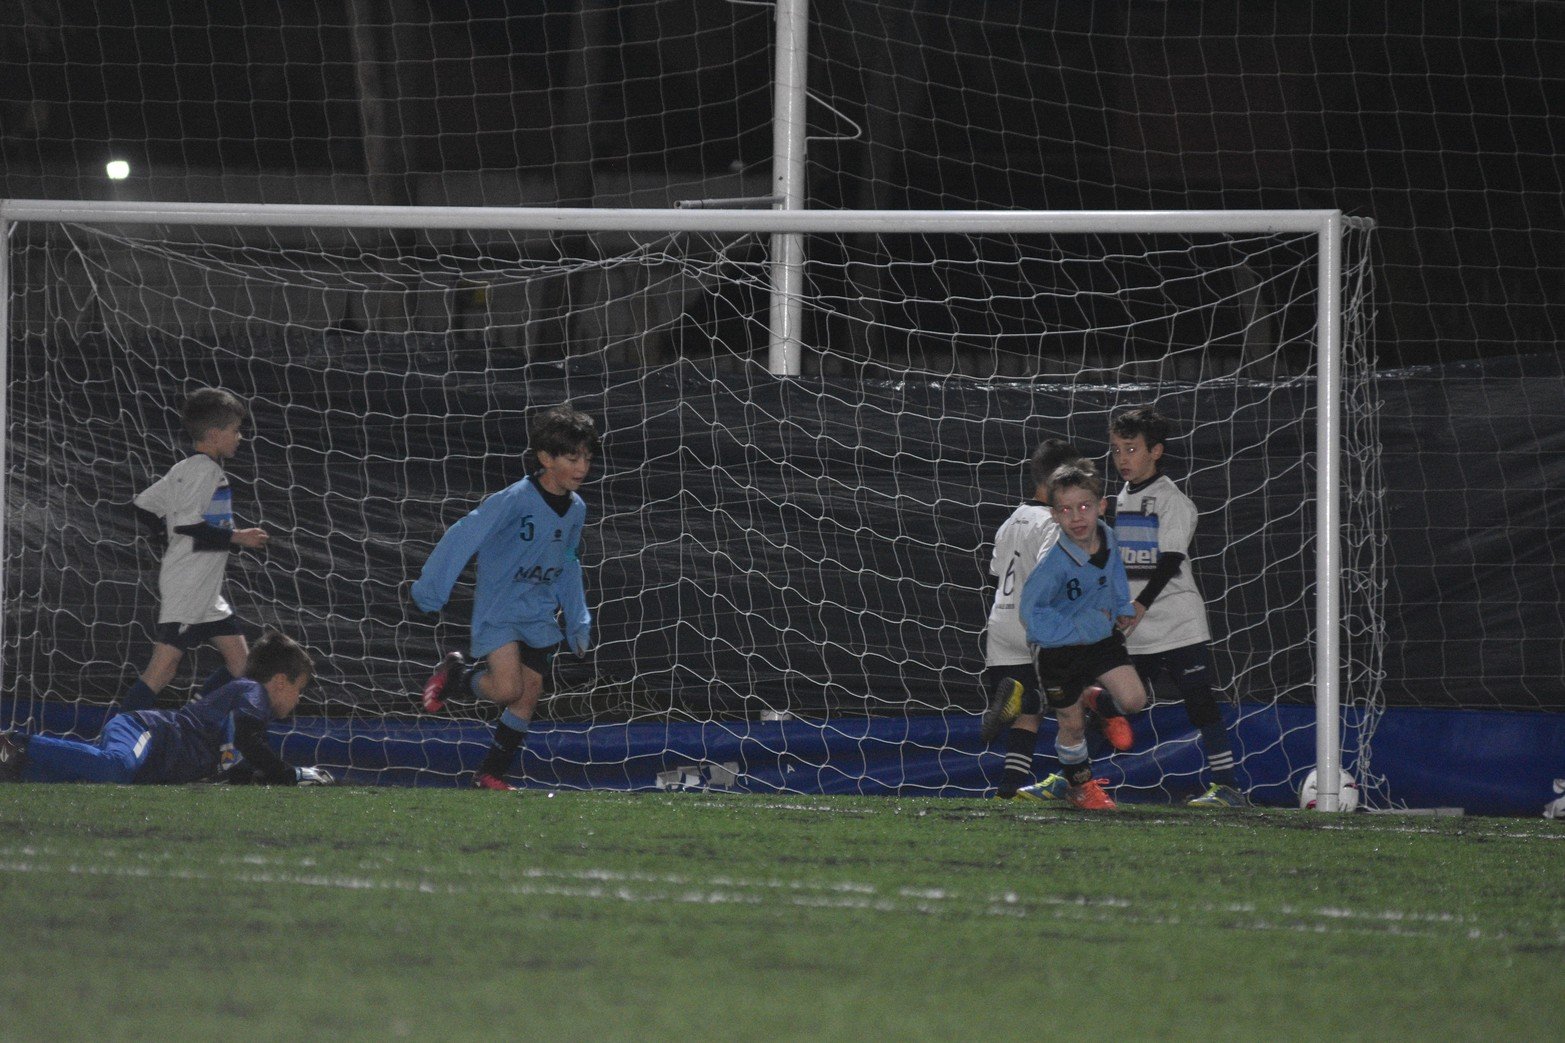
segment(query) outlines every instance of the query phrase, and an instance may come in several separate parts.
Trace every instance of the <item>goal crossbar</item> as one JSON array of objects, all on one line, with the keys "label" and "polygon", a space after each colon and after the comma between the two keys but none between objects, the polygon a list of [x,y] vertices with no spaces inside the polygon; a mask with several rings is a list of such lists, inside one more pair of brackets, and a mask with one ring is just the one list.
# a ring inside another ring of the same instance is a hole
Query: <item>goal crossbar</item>
[{"label": "goal crossbar", "polygon": [[1224,233],[1249,234],[1326,232],[1342,212],[1335,210],[1056,211],[856,210],[799,210],[536,207],[498,208],[479,207],[61,201],[20,199],[0,201],[0,222],[30,221],[139,224],[272,226],[451,230],[685,232],[787,234],[902,232],[947,233]]}]

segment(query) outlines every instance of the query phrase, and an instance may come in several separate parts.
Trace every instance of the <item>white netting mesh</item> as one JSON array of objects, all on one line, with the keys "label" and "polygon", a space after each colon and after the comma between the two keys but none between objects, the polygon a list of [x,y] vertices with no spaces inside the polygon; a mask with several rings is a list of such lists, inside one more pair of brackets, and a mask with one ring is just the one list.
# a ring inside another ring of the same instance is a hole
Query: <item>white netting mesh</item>
[{"label": "white netting mesh", "polygon": [[[1193,562],[1212,610],[1223,693],[1238,721],[1267,722],[1239,763],[1278,786],[1307,764],[1294,750],[1310,721],[1278,715],[1313,700],[1316,238],[1302,235],[812,235],[805,375],[783,380],[766,373],[766,236],[526,236],[511,234],[21,227],[14,238],[7,563],[6,693],[55,707],[103,707],[124,688],[151,648],[157,549],[137,533],[130,497],[188,452],[176,433],[179,401],[194,385],[228,386],[252,402],[254,435],[232,465],[237,518],[275,533],[265,556],[235,555],[228,585],[241,617],[300,635],[321,655],[325,725],[349,730],[340,754],[354,768],[451,776],[489,708],[462,706],[452,720],[418,718],[411,700],[442,648],[465,645],[463,587],[440,625],[413,610],[405,592],[441,531],[488,493],[518,478],[528,412],[567,398],[599,418],[606,444],[589,487],[588,585],[600,642],[588,662],[562,659],[527,773],[561,784],[647,785],[690,740],[642,752],[623,725],[693,726],[730,739],[760,721],[776,732],[740,776],[763,788],[881,788],[886,750],[908,750],[897,787],[977,792],[998,759],[980,756],[974,739],[987,542],[1019,494],[1018,463],[1047,434],[1102,448],[1110,410],[1154,400],[1183,427],[1168,456],[1203,514]],[[1348,491],[1344,499],[1349,726],[1372,719],[1379,699],[1378,465],[1367,351],[1368,232],[1349,233],[1346,330]],[[1175,792],[1194,788],[1201,763],[1172,755],[1191,741],[1181,716],[1171,716],[1165,743],[1125,766],[1127,786]],[[890,719],[919,732],[891,740],[875,731]]]}]

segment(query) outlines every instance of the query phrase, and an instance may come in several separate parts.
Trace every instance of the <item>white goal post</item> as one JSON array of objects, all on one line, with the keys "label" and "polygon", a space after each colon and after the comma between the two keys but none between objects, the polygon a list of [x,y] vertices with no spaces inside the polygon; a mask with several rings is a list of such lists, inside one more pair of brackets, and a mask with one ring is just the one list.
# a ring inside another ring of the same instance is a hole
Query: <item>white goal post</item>
[{"label": "white goal post", "polygon": [[[1315,764],[1320,782],[1318,807],[1330,811],[1337,808],[1342,749],[1341,717],[1343,671],[1342,560],[1343,418],[1344,232],[1353,220],[1334,210],[1032,212],[1028,211],[829,211],[813,210],[404,207],[300,205],[173,204],[85,201],[8,200],[0,203],[0,241],[9,241],[14,226],[25,223],[94,226],[196,226],[517,232],[576,235],[610,232],[637,234],[866,235],[909,234],[936,236],[995,235],[1042,237],[1065,235],[1289,235],[1315,237],[1316,249],[1314,400],[1315,502],[1314,646]],[[8,388],[13,289],[10,252],[0,253],[0,327],[7,331],[7,350],[0,353],[0,385]],[[798,373],[798,355],[772,352],[772,366],[780,377]],[[0,399],[0,440],[9,437],[8,395]],[[10,445],[0,441],[0,459],[9,459]],[[0,568],[11,559],[0,544]],[[774,290],[772,316],[780,314]],[[0,633],[0,648],[10,647]]]}]

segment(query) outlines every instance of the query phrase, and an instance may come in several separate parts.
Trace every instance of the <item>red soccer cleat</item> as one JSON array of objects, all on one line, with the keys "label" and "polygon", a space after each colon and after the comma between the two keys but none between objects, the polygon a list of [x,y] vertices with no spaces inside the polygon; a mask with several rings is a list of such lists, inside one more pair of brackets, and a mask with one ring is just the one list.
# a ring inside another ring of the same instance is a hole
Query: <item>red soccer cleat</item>
[{"label": "red soccer cleat", "polygon": [[516,791],[517,787],[511,785],[502,778],[496,775],[485,773],[476,773],[472,780],[473,788],[484,790],[499,791]]},{"label": "red soccer cleat", "polygon": [[436,713],[446,708],[446,693],[453,679],[458,676],[466,664],[464,656],[458,651],[452,651],[445,655],[423,687],[421,697],[422,708],[425,712]]},{"label": "red soccer cleat", "polygon": [[1067,792],[1067,800],[1079,808],[1086,810],[1115,810],[1117,805],[1104,791],[1101,787],[1103,780],[1091,779],[1077,786],[1071,786]]},{"label": "red soccer cleat", "polygon": [[1129,750],[1134,745],[1134,736],[1132,727],[1128,719],[1122,715],[1104,716],[1098,709],[1099,698],[1106,695],[1102,687],[1092,686],[1083,691],[1082,704],[1095,715],[1105,738],[1114,749],[1121,752]]}]

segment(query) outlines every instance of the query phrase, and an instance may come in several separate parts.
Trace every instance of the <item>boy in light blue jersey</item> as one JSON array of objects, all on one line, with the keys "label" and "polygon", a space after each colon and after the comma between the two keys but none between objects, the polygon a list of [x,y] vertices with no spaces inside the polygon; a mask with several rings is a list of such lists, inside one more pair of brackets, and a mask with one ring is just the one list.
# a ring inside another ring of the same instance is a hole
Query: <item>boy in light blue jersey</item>
[{"label": "boy in light blue jersey", "polygon": [[[1027,578],[1058,537],[1060,530],[1049,509],[1048,479],[1059,466],[1082,456],[1070,443],[1054,438],[1043,440],[1030,455],[1027,466],[1033,497],[1016,508],[996,532],[990,570],[996,585],[985,633],[984,691],[993,693],[980,725],[980,739],[987,744],[1004,732],[1005,766],[995,794],[1000,799],[1033,798],[1034,792],[1022,792],[1033,775],[1033,763],[1042,710],[1042,696],[1037,686],[1032,651],[1018,609],[1018,600]],[[1062,798],[1066,785],[1062,777],[1049,772],[1045,777]]]},{"label": "boy in light blue jersey", "polygon": [[211,780],[278,785],[329,785],[335,780],[325,768],[289,766],[268,744],[265,734],[268,723],[291,715],[313,673],[313,664],[304,647],[278,632],[267,632],[250,651],[241,678],[227,680],[176,710],[137,710],[111,716],[95,744],[37,734],[25,739],[9,733],[0,734],[0,781],[174,784]]},{"label": "boy in light blue jersey", "polygon": [[1051,511],[1063,534],[1036,566],[1025,582],[1018,609],[1036,653],[1035,661],[1040,686],[1058,724],[1056,750],[1065,779],[1070,783],[1065,798],[1087,810],[1109,810],[1116,806],[1093,777],[1085,734],[1084,702],[1101,715],[1134,713],[1145,707],[1146,691],[1128,655],[1120,628],[1135,618],[1126,574],[1112,530],[1100,520],[1105,507],[1102,481],[1088,462],[1080,461],[1057,468],[1049,482]]},{"label": "boy in light blue jersey", "polygon": [[476,589],[471,624],[471,666],[459,651],[448,653],[423,688],[422,705],[426,712],[439,712],[453,693],[465,689],[502,707],[490,748],[471,781],[477,789],[515,790],[504,778],[524,744],[553,656],[564,639],[579,657],[590,648],[592,615],[587,606],[578,551],[586,516],[586,506],[578,493],[600,444],[592,418],[564,404],[539,413],[530,429],[531,450],[539,465],[528,476],[488,498],[448,529],[429,557],[410,594],[424,612],[440,611],[470,559],[477,558]]}]

